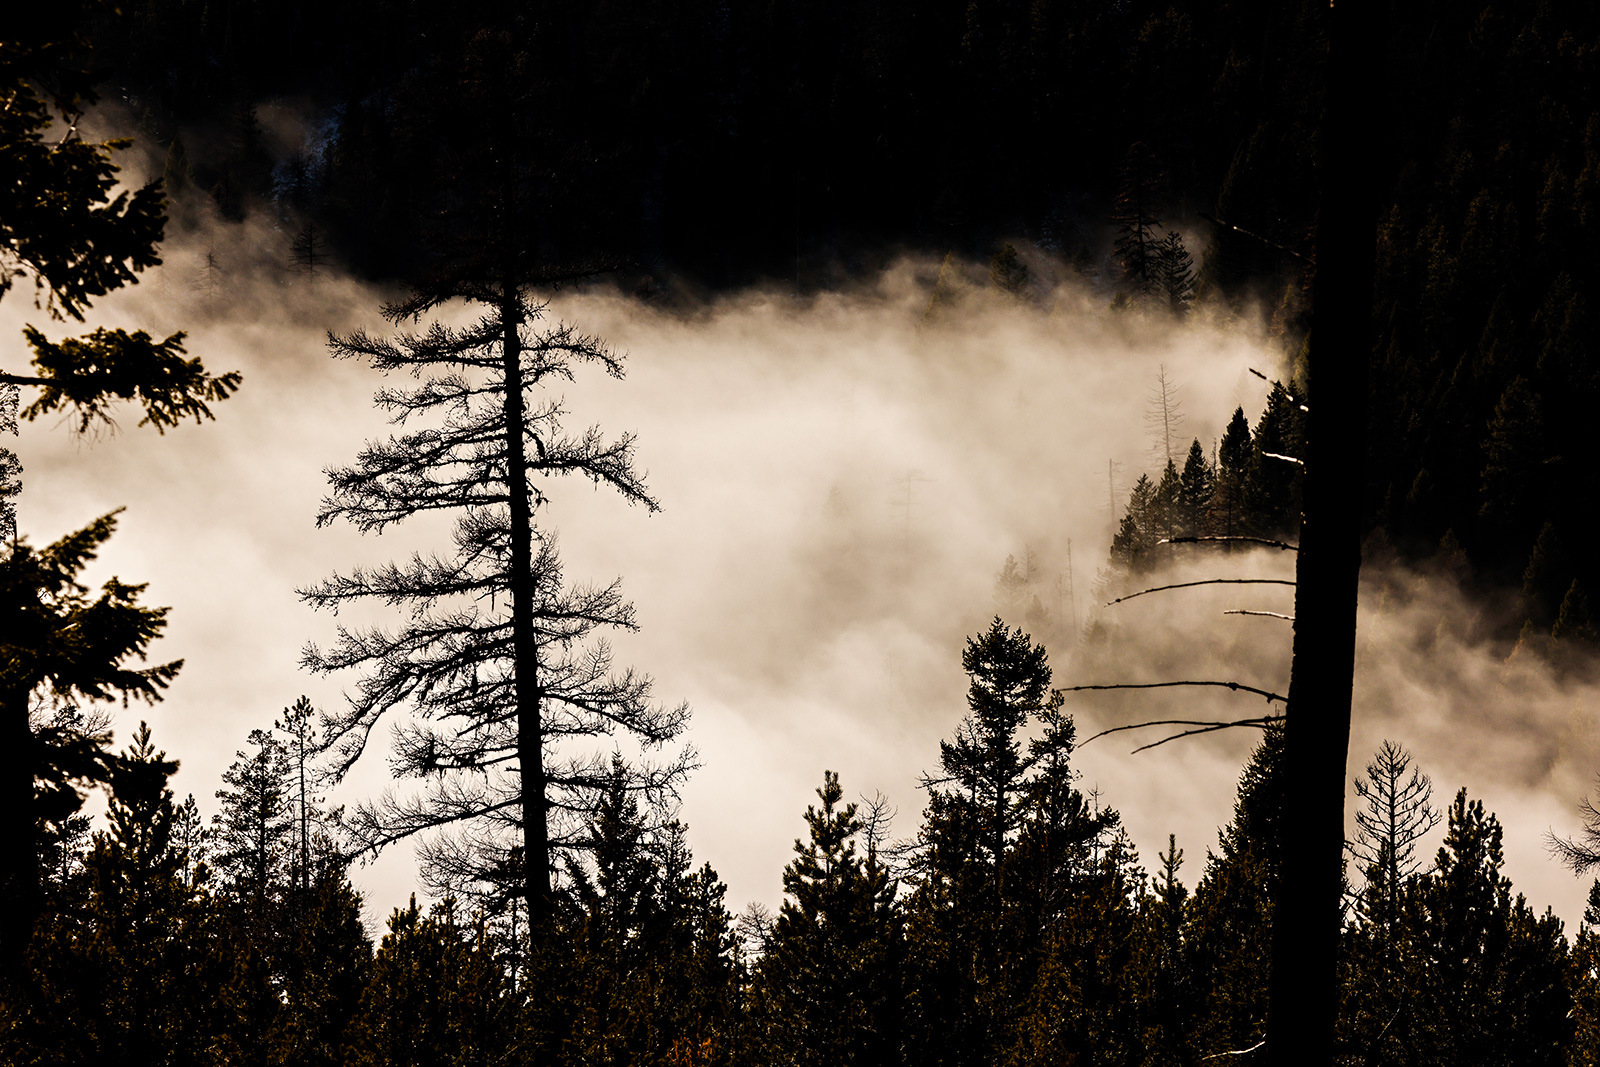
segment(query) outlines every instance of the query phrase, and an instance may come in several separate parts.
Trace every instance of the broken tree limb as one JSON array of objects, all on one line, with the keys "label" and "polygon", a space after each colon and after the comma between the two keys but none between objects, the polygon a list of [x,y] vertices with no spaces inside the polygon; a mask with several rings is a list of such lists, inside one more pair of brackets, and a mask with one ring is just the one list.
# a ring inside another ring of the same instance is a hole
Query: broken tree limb
[{"label": "broken tree limb", "polygon": [[1305,254],[1264,236],[1226,221],[1216,216],[1202,212],[1200,217],[1222,228],[1227,229],[1256,241],[1263,245],[1302,261],[1305,259]]},{"label": "broken tree limb", "polygon": [[1152,683],[1130,683],[1066,686],[1060,691],[1065,692],[1096,690],[1147,689],[1173,687],[1218,687],[1255,694],[1264,697],[1269,701],[1285,702],[1286,698],[1275,693],[1241,683],[1231,681],[1209,680],[1182,680]]},{"label": "broken tree limb", "polygon": [[1142,590],[1110,601],[1107,606],[1118,604],[1146,594],[1170,590],[1213,584],[1272,584],[1292,586],[1296,584],[1293,580],[1279,579],[1227,579],[1211,579],[1160,586]]},{"label": "broken tree limb", "polygon": [[1238,542],[1263,545],[1289,551],[1298,551],[1298,545],[1284,541],[1245,535],[1234,535],[1222,536],[1186,536],[1163,538],[1156,544],[1207,543]]},{"label": "broken tree limb", "polygon": [[1293,622],[1294,616],[1281,613],[1260,610],[1244,609],[1228,609],[1223,611],[1223,614],[1233,614],[1271,617]]},{"label": "broken tree limb", "polygon": [[1081,742],[1080,745],[1110,734],[1121,732],[1158,726],[1185,726],[1211,728],[1223,728],[1241,726],[1260,726],[1277,722],[1279,717],[1275,716],[1261,716],[1238,720],[1227,721],[1219,720],[1153,720],[1113,727],[1100,731]]},{"label": "broken tree limb", "polygon": [[1304,461],[1298,458],[1282,454],[1262,451],[1262,456],[1302,466],[1304,466]]}]

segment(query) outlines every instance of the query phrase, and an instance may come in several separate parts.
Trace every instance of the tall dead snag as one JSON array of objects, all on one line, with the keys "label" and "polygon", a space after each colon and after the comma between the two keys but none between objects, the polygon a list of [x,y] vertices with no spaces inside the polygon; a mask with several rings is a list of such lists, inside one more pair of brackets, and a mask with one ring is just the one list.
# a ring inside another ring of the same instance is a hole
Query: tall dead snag
[{"label": "tall dead snag", "polygon": [[1376,103],[1382,10],[1377,0],[1341,0],[1327,9],[1328,51],[1319,168],[1319,207],[1314,268],[1302,522],[1297,561],[1293,656],[1285,722],[1285,809],[1295,812],[1296,831],[1282,842],[1282,894],[1276,903],[1266,1045],[1267,1062],[1299,1067],[1331,1065],[1337,1005],[1336,955],[1339,936],[1343,818],[1356,630],[1376,208],[1372,178],[1381,139],[1373,127],[1383,113]]}]

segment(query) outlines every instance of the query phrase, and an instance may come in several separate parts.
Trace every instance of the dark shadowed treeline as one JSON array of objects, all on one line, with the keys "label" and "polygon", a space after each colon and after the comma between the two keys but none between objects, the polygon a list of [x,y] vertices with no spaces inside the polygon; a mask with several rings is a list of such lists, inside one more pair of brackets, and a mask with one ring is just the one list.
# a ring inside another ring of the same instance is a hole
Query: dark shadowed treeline
[{"label": "dark shadowed treeline", "polygon": [[[255,730],[217,792],[218,814],[205,822],[192,795],[179,805],[166,785],[174,769],[145,728],[110,763],[111,815],[105,830],[58,835],[42,858],[45,905],[27,959],[32,979],[5,999],[1,1041],[7,1063],[586,1064],[1175,1064],[1255,1047],[1263,1035],[1274,901],[1282,892],[1279,844],[1295,825],[1281,798],[1281,732],[1269,728],[1242,773],[1232,819],[1200,857],[1192,892],[1177,841],[1143,863],[1104,800],[1079,791],[1071,765],[1076,736],[1042,648],[998,620],[967,643],[968,707],[925,777],[926,805],[911,836],[891,839],[882,802],[853,801],[831,771],[806,810],[776,916],[754,906],[735,918],[714,869],[693,863],[681,824],[641,809],[620,764],[588,824],[590,849],[569,858],[555,894],[555,945],[531,950],[529,925],[513,903],[491,912],[462,899],[395,909],[375,946],[334,843],[336,814],[300,788],[294,708],[270,730]],[[1536,912],[1501,875],[1503,827],[1462,789],[1446,806],[1403,748],[1386,744],[1358,779],[1361,812],[1351,850],[1340,966],[1338,1062],[1385,1064],[1581,1064],[1600,1051],[1600,942],[1587,924],[1569,941],[1556,917]],[[1435,856],[1420,855],[1416,839],[1441,820],[1447,833]],[[1600,919],[1600,888],[1585,919]]]}]

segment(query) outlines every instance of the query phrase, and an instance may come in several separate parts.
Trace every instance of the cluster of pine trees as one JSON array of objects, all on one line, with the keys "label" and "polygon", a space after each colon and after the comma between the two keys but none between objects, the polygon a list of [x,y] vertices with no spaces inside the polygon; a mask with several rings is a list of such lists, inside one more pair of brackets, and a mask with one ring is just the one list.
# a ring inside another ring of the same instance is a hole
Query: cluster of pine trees
[{"label": "cluster of pine trees", "polygon": [[[1174,558],[1173,539],[1226,537],[1274,540],[1292,537],[1300,517],[1300,477],[1307,409],[1299,382],[1271,382],[1262,414],[1252,428],[1241,407],[1236,409],[1210,455],[1196,438],[1181,465],[1169,457],[1157,479],[1142,473],[1135,482],[1111,544],[1110,561],[1116,574],[1146,574]],[[1568,547],[1562,526],[1554,518],[1543,520],[1521,575],[1521,588],[1510,629],[1487,636],[1504,638],[1509,646],[1572,661],[1562,647],[1593,647],[1600,637],[1584,578],[1586,563]],[[1440,545],[1445,565],[1474,587],[1493,585],[1492,576],[1475,575],[1464,547],[1448,529]],[[1404,536],[1394,526],[1376,523],[1368,540],[1368,554],[1385,563],[1397,555],[1393,538]],[[1503,512],[1507,500],[1521,500],[1537,512],[1545,497],[1525,499],[1504,486],[1494,489],[1477,517]],[[1492,440],[1500,440],[1505,422],[1499,416],[1488,426]],[[1485,472],[1485,480],[1507,476],[1497,468]]]},{"label": "cluster of pine trees", "polygon": [[1279,538],[1293,531],[1300,517],[1299,470],[1304,434],[1304,410],[1296,395],[1299,386],[1291,380],[1288,386],[1273,382],[1262,414],[1253,430],[1241,408],[1236,409],[1210,457],[1198,439],[1193,440],[1181,467],[1170,457],[1157,481],[1142,473],[1137,479],[1111,545],[1111,563],[1131,573],[1149,572],[1170,557],[1167,543],[1176,538],[1215,537]]}]

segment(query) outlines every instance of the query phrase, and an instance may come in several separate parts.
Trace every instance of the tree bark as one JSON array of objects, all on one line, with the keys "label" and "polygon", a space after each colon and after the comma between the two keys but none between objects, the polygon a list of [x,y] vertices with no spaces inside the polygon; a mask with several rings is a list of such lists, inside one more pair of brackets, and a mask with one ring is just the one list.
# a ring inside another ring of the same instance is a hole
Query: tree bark
[{"label": "tree bark", "polygon": [[28,720],[28,694],[12,692],[0,697],[0,714],[3,718],[3,734],[0,738],[0,803],[20,830],[0,856],[0,992],[8,983],[21,981],[26,974],[26,949],[39,913],[41,890],[36,833],[37,819],[34,801],[34,740]]},{"label": "tree bark", "polygon": [[524,440],[525,409],[520,330],[523,314],[515,283],[506,282],[500,310],[504,333],[503,356],[510,533],[509,583],[512,606],[518,756],[521,779],[521,808],[523,859],[523,894],[528,910],[530,935],[536,940],[548,933],[554,916],[543,745],[542,710],[538,682],[539,654],[535,624],[531,506]]},{"label": "tree bark", "polygon": [[1328,8],[1328,53],[1319,174],[1319,203],[1307,391],[1308,410],[1292,665],[1285,724],[1285,809],[1294,813],[1294,830],[1282,843],[1283,869],[1275,912],[1267,1032],[1267,1062],[1302,1067],[1331,1065],[1338,1004],[1337,972],[1347,756],[1350,730],[1362,516],[1370,328],[1377,211],[1372,179],[1381,151],[1374,85],[1381,79],[1378,0],[1339,0]]}]

